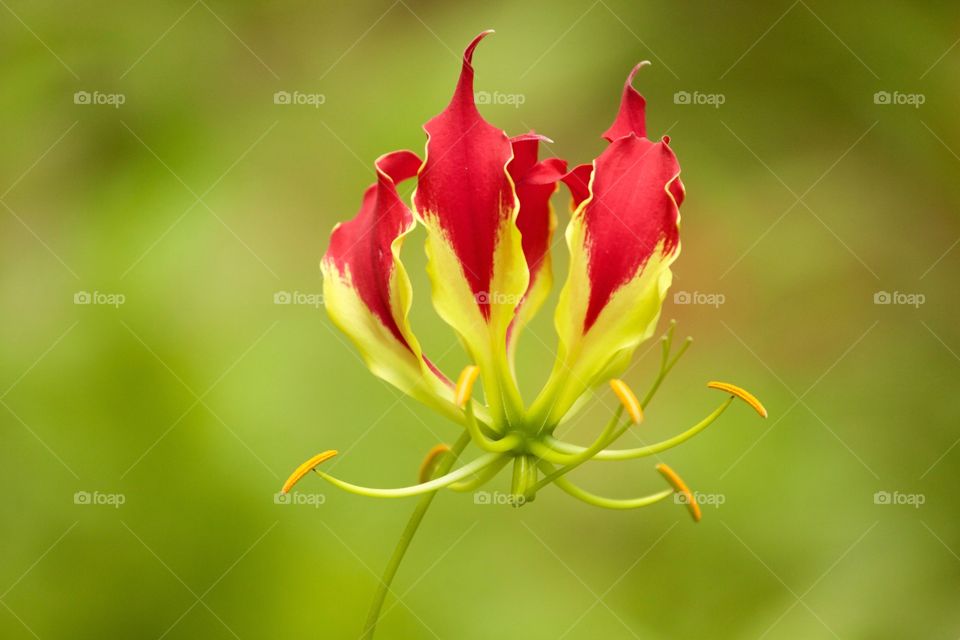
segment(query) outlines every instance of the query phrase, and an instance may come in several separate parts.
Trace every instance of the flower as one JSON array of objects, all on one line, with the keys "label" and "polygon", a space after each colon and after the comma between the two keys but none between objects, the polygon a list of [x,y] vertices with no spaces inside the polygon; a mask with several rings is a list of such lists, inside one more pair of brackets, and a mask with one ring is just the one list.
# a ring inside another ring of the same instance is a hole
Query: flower
[{"label": "flower", "polygon": [[[351,484],[316,468],[337,452],[322,453],[300,466],[283,488],[286,492],[310,469],[341,489],[368,496],[395,497],[430,494],[441,488],[470,491],[494,477],[506,464],[513,462],[513,494],[522,505],[550,484],[589,504],[618,509],[641,507],[681,493],[696,520],[700,509],[683,479],[663,463],[656,467],[671,487],[637,499],[610,499],[588,493],[564,476],[588,460],[624,460],[650,456],[677,445],[709,426],[738,396],[766,417],[766,411],[754,396],[730,383],[709,383],[729,397],[701,422],[666,442],[633,449],[609,449],[626,430],[641,423],[648,403],[689,343],[689,338],[673,353],[673,324],[663,338],[661,366],[650,390],[641,401],[619,377],[639,345],[653,335],[672,276],[670,268],[680,251],[679,210],[685,195],[679,164],[666,136],[656,142],[647,137],[644,99],[632,85],[642,61],[627,76],[615,121],[603,134],[609,145],[594,161],[571,169],[559,158],[539,159],[540,144],[551,140],[533,132],[513,137],[483,119],[474,101],[474,51],[490,31],[479,34],[466,48],[459,79],[448,107],[424,126],[428,138],[423,159],[411,151],[393,151],[375,160],[377,181],[366,190],[357,216],[336,226],[321,264],[326,308],[333,322],[350,338],[374,374],[464,427],[463,436],[454,446],[436,445],[422,464],[419,484],[395,489],[375,489]],[[515,346],[523,328],[542,306],[552,286],[551,247],[557,220],[549,200],[562,181],[571,193],[571,217],[565,233],[570,263],[555,313],[559,353],[542,391],[528,407],[522,400],[514,371]],[[404,238],[418,223],[426,229],[426,246],[433,304],[440,317],[455,331],[472,361],[455,383],[426,357],[407,319],[412,301],[411,283],[400,257]],[[554,438],[554,432],[593,390],[608,382],[621,406],[590,447],[579,447]],[[471,462],[449,470],[469,442],[484,452]],[[398,195],[398,184],[417,179],[410,207]],[[485,402],[478,401],[472,389],[479,378]]]}]

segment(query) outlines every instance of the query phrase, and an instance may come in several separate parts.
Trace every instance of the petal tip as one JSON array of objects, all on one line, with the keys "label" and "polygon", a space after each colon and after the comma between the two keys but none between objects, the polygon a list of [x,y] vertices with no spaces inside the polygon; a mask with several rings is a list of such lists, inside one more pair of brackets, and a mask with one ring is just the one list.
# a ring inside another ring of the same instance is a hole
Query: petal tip
[{"label": "petal tip", "polygon": [[468,45],[464,52],[464,60],[467,64],[471,64],[474,51],[479,43],[485,38],[495,32],[492,28],[479,33]]},{"label": "petal tip", "polygon": [[632,87],[633,82],[635,77],[640,70],[645,67],[651,65],[651,62],[648,60],[643,60],[636,64],[632,69],[628,76],[625,84]]},{"label": "petal tip", "polygon": [[548,137],[531,130],[530,132],[511,137],[509,142],[514,143],[532,141],[540,141],[550,143],[554,143],[554,141]]}]

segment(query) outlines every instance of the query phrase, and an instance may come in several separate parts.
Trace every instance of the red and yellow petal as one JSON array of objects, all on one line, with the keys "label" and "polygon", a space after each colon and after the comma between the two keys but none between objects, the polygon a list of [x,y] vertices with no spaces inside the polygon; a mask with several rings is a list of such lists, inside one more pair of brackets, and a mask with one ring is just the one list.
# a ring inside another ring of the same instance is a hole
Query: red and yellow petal
[{"label": "red and yellow petal", "polygon": [[618,374],[629,361],[636,347],[652,334],[672,277],[669,267],[679,252],[679,206],[684,192],[679,180],[680,167],[666,139],[655,143],[645,137],[644,101],[630,83],[640,64],[630,73],[616,120],[604,135],[612,142],[592,164],[575,168],[563,179],[570,187],[576,209],[565,234],[571,257],[568,278],[560,296],[555,320],[559,335],[559,355],[550,379],[534,408],[534,415],[553,426],[586,390]]},{"label": "red and yellow petal", "polygon": [[632,134],[614,141],[595,162],[595,174],[592,181],[590,198],[576,216],[575,222],[583,226],[584,233],[583,244],[575,249],[585,256],[590,287],[582,330],[587,333],[598,320],[616,292],[642,274],[647,263],[656,253],[661,259],[675,254],[679,247],[679,208],[669,187],[679,176],[679,165],[672,151],[665,141],[655,143]]},{"label": "red and yellow petal", "polygon": [[410,395],[452,417],[459,419],[460,413],[453,404],[452,384],[424,356],[407,320],[412,295],[408,276],[399,258],[403,238],[416,224],[410,210],[398,196],[396,184],[416,175],[422,161],[411,151],[397,151],[380,157],[376,162],[377,182],[366,190],[360,210],[353,219],[337,225],[331,235],[330,245],[321,262],[324,279],[324,300],[330,318],[352,341],[373,373]]},{"label": "red and yellow petal", "polygon": [[460,78],[450,104],[424,127],[428,137],[425,161],[418,174],[418,184],[413,200],[416,213],[428,231],[427,246],[434,305],[443,319],[455,329],[476,365],[480,368],[488,401],[499,421],[509,414],[518,418],[521,402],[506,358],[506,336],[517,307],[527,290],[529,275],[517,222],[519,208],[513,182],[507,168],[513,157],[512,145],[506,134],[483,119],[474,102],[472,57],[476,46],[490,31],[477,36],[465,50]]},{"label": "red and yellow petal", "polygon": [[550,158],[539,162],[539,142],[544,138],[532,133],[512,138],[513,158],[506,169],[514,183],[519,206],[517,225],[522,238],[522,247],[529,274],[528,288],[516,312],[516,317],[510,328],[508,338],[508,349],[511,363],[518,336],[521,330],[535,315],[547,297],[552,286],[551,246],[556,224],[556,218],[550,199],[557,188],[557,183],[566,174],[566,162],[558,158]]},{"label": "red and yellow petal", "polygon": [[571,211],[576,211],[580,204],[590,196],[590,183],[593,172],[593,164],[587,164],[579,165],[562,177],[562,180],[569,190],[571,194]]}]

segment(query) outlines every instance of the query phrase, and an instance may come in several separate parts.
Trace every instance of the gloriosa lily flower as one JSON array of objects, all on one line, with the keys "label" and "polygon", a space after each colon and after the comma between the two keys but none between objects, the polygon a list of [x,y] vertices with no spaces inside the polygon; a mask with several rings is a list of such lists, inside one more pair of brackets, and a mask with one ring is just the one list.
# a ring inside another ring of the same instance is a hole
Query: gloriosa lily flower
[{"label": "gloriosa lily flower", "polygon": [[[690,340],[673,349],[673,325],[663,337],[660,370],[642,400],[618,376],[625,370],[639,344],[652,337],[672,277],[670,267],[679,254],[679,208],[685,198],[679,165],[666,137],[656,142],[647,137],[644,99],[631,85],[643,62],[629,73],[615,121],[602,135],[610,144],[593,162],[568,169],[563,159],[538,160],[540,143],[549,140],[532,132],[512,138],[482,118],[474,102],[473,53],[486,31],[466,47],[460,77],[449,106],[424,126],[427,136],[425,159],[410,151],[394,151],[375,160],[377,181],[367,189],[356,217],[335,227],[322,263],[325,303],[330,317],[355,345],[374,374],[464,427],[462,436],[452,448],[440,444],[425,457],[416,486],[378,490],[345,482],[316,468],[337,452],[327,451],[302,464],[284,486],[285,492],[311,470],[341,489],[366,496],[399,497],[430,494],[442,488],[471,492],[513,462],[512,494],[521,505],[550,483],[590,505],[626,510],[658,502],[677,492],[697,520],[701,516],[696,500],[680,476],[663,463],[655,466],[670,486],[637,499],[613,499],[590,494],[563,476],[587,460],[630,460],[654,455],[680,444],[707,427],[738,397],[766,416],[765,408],[751,394],[729,383],[709,383],[729,396],[697,425],[663,442],[633,449],[610,449],[610,444],[643,419],[644,410]],[[551,374],[537,398],[528,407],[520,396],[513,365],[516,340],[546,299],[552,284],[550,250],[556,219],[549,200],[562,181],[572,194],[571,218],[565,234],[571,262],[554,316],[560,347]],[[411,284],[400,257],[403,240],[418,222],[425,228],[433,304],[441,317],[458,335],[472,362],[454,383],[425,356],[407,318],[412,300]],[[552,434],[602,384],[609,383],[621,406],[589,447],[564,443]],[[411,208],[401,200],[396,185],[417,178]],[[483,454],[453,470],[458,455],[472,442]],[[485,402],[478,401],[472,387],[479,378]]]}]

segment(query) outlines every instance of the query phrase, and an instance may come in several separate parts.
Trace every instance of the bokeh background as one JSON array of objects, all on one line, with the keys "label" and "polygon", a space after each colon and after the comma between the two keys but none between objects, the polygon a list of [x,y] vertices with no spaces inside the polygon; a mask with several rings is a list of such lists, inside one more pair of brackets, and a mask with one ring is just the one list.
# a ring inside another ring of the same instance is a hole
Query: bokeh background
[{"label": "bokeh background", "polygon": [[[447,104],[462,48],[480,29],[498,29],[477,52],[478,90],[522,98],[481,107],[486,117],[513,134],[534,128],[556,140],[548,151],[579,164],[599,153],[627,71],[641,58],[653,61],[636,82],[648,99],[651,136],[669,133],[684,169],[683,248],[672,293],[663,312],[696,340],[628,441],[661,439],[694,423],[720,399],[704,382],[729,379],[757,393],[771,410],[766,423],[739,404],[699,438],[661,457],[714,502],[698,526],[672,502],[633,512],[598,511],[550,488],[524,509],[475,504],[470,495],[443,494],[435,502],[395,584],[381,628],[381,638],[956,638],[960,633],[959,395],[960,329],[957,322],[960,16],[950,3],[708,2],[291,2],[56,3],[3,0],[0,5],[0,243],[0,429],[0,479],[0,635],[4,638],[357,638],[376,581],[414,501],[376,501],[330,491],[317,477],[304,480],[301,505],[275,504],[274,494],[291,468],[323,448],[342,450],[330,467],[346,479],[385,487],[409,483],[428,448],[456,437],[457,429],[370,376],[318,305],[318,261],[334,222],[353,215],[379,153],[424,145],[420,125]],[[430,307],[419,231],[403,254],[416,285],[415,328],[440,366],[455,375],[465,355]],[[651,460],[587,465],[576,478],[597,492],[626,498],[662,487]],[[518,363],[528,397],[547,374],[555,341],[549,309],[524,336]],[[602,392],[563,435],[587,443],[615,405]],[[658,350],[642,348],[626,380],[643,390],[655,371]],[[275,104],[277,91],[314,96],[312,104]],[[561,281],[567,260],[560,242],[554,269]],[[566,194],[557,194],[561,230],[567,221]],[[275,304],[277,292],[291,293],[293,304]]]}]

